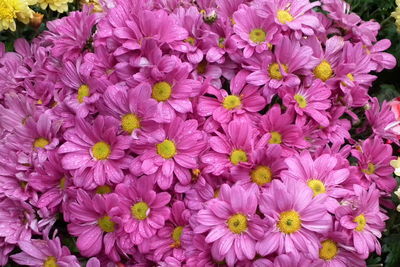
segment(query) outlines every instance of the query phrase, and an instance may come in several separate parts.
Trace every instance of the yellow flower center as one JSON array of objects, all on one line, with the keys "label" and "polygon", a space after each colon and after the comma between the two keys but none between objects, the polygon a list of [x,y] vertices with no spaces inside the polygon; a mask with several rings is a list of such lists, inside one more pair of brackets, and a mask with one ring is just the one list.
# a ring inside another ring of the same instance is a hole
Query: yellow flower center
[{"label": "yellow flower center", "polygon": [[336,242],[335,242],[331,240],[326,240],[322,242],[321,243],[322,247],[319,252],[319,257],[324,260],[328,261],[333,259],[334,258],[335,258],[338,253],[338,248]]},{"label": "yellow flower center", "polygon": [[354,229],[359,232],[363,231],[366,225],[366,221],[367,222],[365,217],[364,214],[359,214],[361,215],[356,216],[353,221],[356,223],[357,223],[357,227]]},{"label": "yellow flower center", "polygon": [[284,212],[280,213],[280,218],[278,223],[278,227],[280,231],[286,234],[291,234],[297,232],[301,227],[301,220],[299,215],[296,211],[292,210]]},{"label": "yellow flower center", "polygon": [[300,108],[306,108],[307,106],[307,101],[304,96],[300,95],[301,94],[297,94],[293,96],[295,97],[294,98],[298,104]]},{"label": "yellow flower center", "polygon": [[221,49],[225,48],[225,43],[224,45],[225,41],[225,38],[219,38],[218,43],[219,48],[223,48]]},{"label": "yellow flower center", "polygon": [[151,97],[160,102],[168,100],[171,96],[172,88],[170,84],[166,82],[159,82],[153,85],[153,89],[151,93]]},{"label": "yellow flower center", "polygon": [[368,175],[371,175],[375,173],[376,168],[374,164],[372,163],[368,163],[368,165],[367,169],[362,169],[362,173],[363,172]]},{"label": "yellow flower center", "polygon": [[108,158],[111,153],[111,148],[109,144],[103,141],[101,141],[94,144],[94,146],[92,148],[92,153],[94,158],[98,160],[104,160]]},{"label": "yellow flower center", "polygon": [[318,195],[326,192],[326,190],[325,186],[323,182],[317,179],[312,179],[307,182],[308,186],[313,190],[313,193],[314,197]]},{"label": "yellow flower center", "polygon": [[49,144],[49,140],[45,138],[39,137],[41,138],[36,138],[34,141],[33,146],[36,148],[44,148]]},{"label": "yellow flower center", "polygon": [[352,73],[348,73],[346,76],[352,81],[354,81],[355,80],[353,74]]},{"label": "yellow flower center", "polygon": [[250,175],[252,179],[253,182],[260,186],[262,186],[266,184],[271,182],[272,178],[272,173],[270,168],[266,166],[258,166],[256,169],[252,170]]},{"label": "yellow flower center", "polygon": [[183,230],[184,227],[180,226],[176,226],[172,232],[171,236],[173,241],[174,241],[173,244],[169,245],[173,248],[177,248],[181,246],[181,237]]},{"label": "yellow flower center", "polygon": [[213,197],[216,198],[218,198],[220,193],[220,189],[216,189],[214,192],[214,193]]},{"label": "yellow flower center", "polygon": [[163,142],[156,145],[157,153],[162,157],[165,159],[169,159],[174,157],[176,154],[176,147],[174,142],[170,140],[166,139]]},{"label": "yellow flower center", "polygon": [[236,234],[240,234],[243,232],[247,230],[247,217],[244,215],[239,213],[230,217],[227,222],[229,230],[234,233]]},{"label": "yellow flower center", "polygon": [[98,224],[101,229],[105,232],[113,232],[115,229],[115,224],[111,219],[111,217],[107,216],[101,217],[103,218],[98,219]]},{"label": "yellow flower center", "polygon": [[[283,76],[280,70],[280,67],[278,63],[272,63],[274,64],[270,64],[268,69],[269,73],[269,76],[273,79],[278,80],[282,80],[283,78]],[[282,66],[286,73],[288,72],[288,66],[285,64],[282,65]]]},{"label": "yellow flower center", "polygon": [[278,10],[277,15],[277,17],[280,23],[285,24],[288,22],[290,22],[294,20],[293,16],[286,10]]},{"label": "yellow flower center", "polygon": [[184,40],[186,42],[193,46],[195,45],[196,41],[196,39],[192,37],[188,37],[188,38]]},{"label": "yellow flower center", "polygon": [[111,187],[107,185],[102,185],[104,186],[98,186],[96,189],[96,194],[108,194],[112,192],[112,188]]},{"label": "yellow flower center", "polygon": [[121,124],[124,131],[130,134],[131,133],[136,129],[140,128],[140,121],[139,117],[134,114],[130,113],[125,115],[121,118]]},{"label": "yellow flower center", "polygon": [[88,85],[81,85],[78,90],[78,93],[77,98],[79,103],[83,103],[85,97],[88,97],[90,94],[90,87],[89,89]]},{"label": "yellow flower center", "polygon": [[59,267],[59,264],[58,266],[56,257],[52,256],[48,256],[44,262],[43,265],[43,267]]},{"label": "yellow flower center", "polygon": [[138,220],[143,220],[147,218],[148,216],[149,207],[146,202],[140,201],[142,202],[138,202],[132,206],[131,207],[131,212],[132,216]]},{"label": "yellow flower center", "polygon": [[256,28],[251,31],[249,35],[250,40],[254,42],[255,43],[261,43],[265,41],[266,39],[267,34],[266,33],[263,29]]},{"label": "yellow flower center", "polygon": [[197,181],[199,177],[201,172],[200,169],[194,169],[191,171],[192,181],[195,182]]},{"label": "yellow flower center", "polygon": [[65,189],[66,177],[65,176],[61,178],[59,184],[59,185],[61,189]]},{"label": "yellow flower center", "polygon": [[274,131],[270,133],[271,135],[271,139],[269,140],[269,144],[281,144],[282,142],[282,137],[280,133],[275,131]]},{"label": "yellow flower center", "polygon": [[333,74],[333,71],[331,65],[328,61],[324,60],[320,61],[322,62],[313,70],[315,76],[325,82],[327,80],[331,78]]},{"label": "yellow flower center", "polygon": [[235,149],[237,150],[233,150],[230,156],[230,161],[235,165],[239,164],[241,162],[246,162],[248,161],[246,152],[240,149]]},{"label": "yellow flower center", "polygon": [[239,96],[233,95],[229,95],[225,97],[223,101],[223,107],[229,110],[231,110],[240,106],[241,104],[241,100]]}]

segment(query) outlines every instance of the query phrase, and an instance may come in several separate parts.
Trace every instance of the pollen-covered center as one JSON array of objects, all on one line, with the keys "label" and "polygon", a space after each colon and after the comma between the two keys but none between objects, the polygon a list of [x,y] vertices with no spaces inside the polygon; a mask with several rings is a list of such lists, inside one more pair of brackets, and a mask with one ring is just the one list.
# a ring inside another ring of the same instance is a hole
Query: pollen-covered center
[{"label": "pollen-covered center", "polygon": [[61,178],[59,182],[59,185],[60,189],[63,189],[61,190],[65,189],[66,181],[67,178],[65,176]]},{"label": "pollen-covered center", "polygon": [[152,90],[152,98],[160,102],[168,100],[170,98],[172,91],[172,86],[168,82],[162,81],[164,82],[159,82],[153,85]]},{"label": "pollen-covered center", "polygon": [[249,35],[250,40],[254,42],[255,43],[260,43],[265,42],[267,34],[266,33],[263,29],[257,28],[251,31]]},{"label": "pollen-covered center", "polygon": [[218,47],[222,49],[225,48],[225,38],[219,38],[218,41]]},{"label": "pollen-covered center", "polygon": [[270,133],[271,135],[271,137],[269,141],[269,144],[281,144],[282,142],[282,135],[278,132],[274,131]]},{"label": "pollen-covered center", "polygon": [[235,109],[241,105],[241,100],[239,96],[233,95],[229,95],[225,97],[223,101],[223,107],[229,110]]},{"label": "pollen-covered center", "polygon": [[196,39],[192,37],[189,37],[184,40],[184,41],[188,43],[193,46],[196,44]]},{"label": "pollen-covered center", "polygon": [[92,148],[92,153],[93,157],[97,160],[104,160],[108,158],[111,153],[111,146],[107,143],[103,141],[101,141],[94,144],[94,146]]},{"label": "pollen-covered center", "polygon": [[333,259],[334,258],[335,258],[338,253],[338,248],[336,242],[333,241],[328,239],[320,243],[322,247],[319,252],[319,257],[324,260],[328,261]]},{"label": "pollen-covered center", "polygon": [[140,201],[142,202],[138,202],[132,206],[131,207],[131,212],[132,216],[138,220],[143,220],[147,218],[149,213],[149,207],[146,202]]},{"label": "pollen-covered center", "polygon": [[[281,72],[280,67],[281,66],[277,63],[272,63],[274,64],[270,64],[268,68],[269,76],[273,79],[278,80],[282,80],[284,76],[283,75]],[[288,66],[286,64],[282,64],[282,67],[287,74],[288,71]]]},{"label": "pollen-covered center", "polygon": [[307,185],[312,189],[314,197],[318,195],[326,192],[326,190],[325,186],[323,182],[317,179],[312,179],[307,182]]},{"label": "pollen-covered center", "polygon": [[44,262],[43,265],[43,267],[59,267],[59,265],[57,263],[57,258],[53,256],[48,256]]},{"label": "pollen-covered center", "polygon": [[236,234],[240,234],[243,232],[247,230],[247,217],[244,215],[239,213],[230,217],[227,222],[229,230],[234,233]]},{"label": "pollen-covered center", "polygon": [[233,150],[230,156],[230,161],[235,165],[239,164],[241,162],[246,162],[248,161],[246,152],[240,149],[235,149],[237,150]]},{"label": "pollen-covered center", "polygon": [[172,232],[171,236],[173,241],[174,241],[171,247],[176,248],[180,247],[181,245],[181,237],[184,227],[180,226],[176,226]]},{"label": "pollen-covered center", "polygon": [[157,153],[162,157],[165,159],[169,159],[174,157],[176,154],[176,147],[174,142],[170,140],[166,139],[163,142],[156,145]]},{"label": "pollen-covered center", "polygon": [[290,22],[294,20],[293,16],[286,10],[278,10],[277,15],[277,17],[280,23],[285,24],[288,22]]},{"label": "pollen-covered center", "polygon": [[113,232],[115,229],[115,224],[111,219],[111,217],[107,216],[101,217],[103,218],[98,219],[98,224],[101,229],[105,232]]},{"label": "pollen-covered center", "polygon": [[131,113],[124,115],[121,119],[121,124],[124,131],[130,134],[131,133],[136,129],[140,128],[140,121],[139,117],[132,113]]},{"label": "pollen-covered center", "polygon": [[96,194],[108,194],[112,192],[112,188],[111,187],[107,185],[102,185],[104,186],[98,186],[96,189]]},{"label": "pollen-covered center", "polygon": [[294,95],[294,98],[298,104],[299,107],[302,108],[306,108],[307,106],[307,101],[305,97],[299,94],[295,94],[297,95]]},{"label": "pollen-covered center", "polygon": [[359,232],[363,231],[366,225],[366,221],[367,222],[365,217],[364,214],[359,214],[361,215],[356,216],[353,221],[356,223],[357,223],[357,227],[354,229]]},{"label": "pollen-covered center", "polygon": [[327,80],[331,78],[333,74],[333,71],[331,65],[328,61],[324,60],[322,60],[320,64],[315,68],[313,72],[315,76],[325,82]]},{"label": "pollen-covered center", "polygon": [[289,211],[281,212],[279,221],[277,225],[280,231],[286,234],[291,234],[297,232],[301,227],[301,220],[299,215],[296,211],[292,210]]},{"label": "pollen-covered center", "polygon": [[372,163],[368,163],[368,165],[367,169],[362,169],[362,173],[363,172],[368,175],[371,175],[375,173],[376,168],[374,164]]},{"label": "pollen-covered center", "polygon": [[41,137],[40,138],[36,138],[34,141],[33,146],[36,148],[44,148],[49,144],[49,140],[45,138]]},{"label": "pollen-covered center", "polygon": [[81,85],[78,90],[78,93],[77,98],[79,103],[83,103],[85,97],[88,97],[90,94],[90,89],[88,85]]},{"label": "pollen-covered center", "polygon": [[250,175],[253,182],[260,186],[262,186],[266,184],[271,182],[272,178],[272,173],[270,168],[266,166],[261,166],[263,165],[259,166],[253,170],[252,170]]}]

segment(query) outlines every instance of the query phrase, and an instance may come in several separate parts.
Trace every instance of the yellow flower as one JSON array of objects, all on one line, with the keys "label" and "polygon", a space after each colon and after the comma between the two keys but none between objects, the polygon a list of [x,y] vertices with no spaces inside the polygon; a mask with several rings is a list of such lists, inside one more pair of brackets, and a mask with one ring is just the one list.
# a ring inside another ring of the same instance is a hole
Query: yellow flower
[{"label": "yellow flower", "polygon": [[51,10],[56,11],[60,13],[67,12],[68,10],[68,3],[72,3],[74,1],[72,0],[37,0],[37,4],[39,4],[40,8],[45,9],[49,6]]},{"label": "yellow flower", "polygon": [[30,18],[33,16],[33,11],[29,8],[27,0],[0,0],[0,31],[9,29],[12,31],[16,31],[16,25],[15,21],[16,19],[20,21],[25,24],[29,23]]},{"label": "yellow flower", "polygon": [[396,19],[396,23],[395,21],[397,28],[398,32],[400,32],[400,0],[396,0],[397,7],[395,11],[393,12],[392,12],[391,16],[395,18]]},{"label": "yellow flower", "polygon": [[83,6],[84,5],[92,5],[93,7],[93,12],[102,12],[103,10],[103,9],[100,3],[99,4],[99,0],[80,0],[80,4]]}]

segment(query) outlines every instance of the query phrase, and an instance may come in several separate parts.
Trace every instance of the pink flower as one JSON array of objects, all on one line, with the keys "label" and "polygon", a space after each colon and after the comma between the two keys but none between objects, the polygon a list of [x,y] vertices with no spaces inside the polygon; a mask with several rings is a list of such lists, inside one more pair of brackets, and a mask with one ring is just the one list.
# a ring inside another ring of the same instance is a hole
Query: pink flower
[{"label": "pink flower", "polygon": [[320,81],[316,80],[309,88],[301,87],[284,88],[280,90],[279,94],[283,100],[284,105],[291,110],[293,110],[298,115],[297,119],[304,120],[309,116],[322,126],[328,126],[329,124],[328,115],[326,111],[331,105],[330,97],[331,93],[329,89]]},{"label": "pink flower", "polygon": [[70,12],[69,15],[61,19],[50,21],[47,25],[50,32],[48,33],[49,37],[48,39],[52,41],[53,45],[51,52],[53,56],[65,60],[76,60],[84,50],[92,34],[92,29],[95,25],[98,19],[98,15],[92,12],[92,9],[85,5],[82,11]]},{"label": "pink flower", "polygon": [[306,148],[308,145],[304,138],[304,134],[299,125],[293,124],[293,116],[290,115],[290,113],[281,113],[281,109],[279,105],[273,105],[267,112],[267,113],[260,118],[260,128],[262,133],[266,133],[271,135],[271,138],[269,140],[269,144],[278,145],[282,148],[282,152],[284,156],[290,155],[294,153],[295,149]]},{"label": "pink flower", "polygon": [[190,210],[187,209],[182,201],[176,201],[172,206],[170,219],[167,221],[165,226],[157,232],[157,235],[145,242],[149,242],[144,246],[148,246],[151,251],[151,259],[158,262],[170,256],[172,256],[178,260],[178,261],[183,262],[185,258],[185,254],[184,253],[186,249],[191,243],[191,237],[193,233],[188,223],[190,216]]},{"label": "pink flower", "polygon": [[229,123],[233,118],[249,116],[251,117],[255,117],[257,112],[261,110],[265,107],[266,103],[265,99],[259,93],[258,87],[251,85],[246,85],[246,77],[249,73],[245,71],[241,71],[231,80],[230,87],[231,94],[229,94],[224,90],[218,90],[213,87],[209,87],[207,93],[208,93],[217,97],[217,99],[206,96],[200,96],[197,108],[198,114],[202,116],[208,116],[212,115],[213,119],[221,123]]},{"label": "pink flower", "polygon": [[294,179],[300,181],[309,187],[313,192],[313,196],[315,197],[321,194],[325,194],[328,196],[326,200],[325,205],[329,212],[333,212],[339,205],[339,200],[350,192],[344,189],[341,184],[345,182],[349,175],[349,170],[346,168],[338,168],[337,163],[338,163],[336,158],[328,154],[323,154],[314,159],[313,159],[308,151],[302,151],[301,153],[286,159],[285,162],[288,167],[288,171],[283,171],[281,174],[283,180],[289,179]]},{"label": "pink flower", "polygon": [[311,3],[307,0],[268,0],[266,1],[261,1],[261,8],[257,9],[257,14],[263,18],[268,18],[273,17],[276,24],[279,25],[282,31],[293,31],[296,39],[300,39],[304,35],[310,36],[315,34],[324,30],[318,18],[312,10],[315,7],[320,5],[319,1]]},{"label": "pink flower", "polygon": [[335,210],[335,215],[340,226],[341,231],[352,237],[352,243],[357,253],[364,259],[368,257],[369,252],[376,251],[379,256],[381,252],[381,247],[377,238],[380,238],[385,225],[384,221],[388,219],[388,217],[380,211],[379,204],[379,192],[373,184],[368,190],[357,185],[354,185],[354,196],[348,200],[348,205],[341,206]]},{"label": "pink flower", "polygon": [[197,219],[198,224],[195,228],[195,233],[207,233],[205,241],[212,244],[215,258],[220,261],[225,260],[228,266],[233,266],[238,260],[253,259],[256,253],[255,247],[256,243],[263,235],[263,230],[261,220],[256,214],[257,204],[257,199],[255,195],[238,185],[230,187],[225,184],[221,186],[219,197],[208,202],[206,208],[198,212]]},{"label": "pink flower", "polygon": [[273,180],[269,189],[261,196],[260,205],[260,209],[266,217],[266,221],[269,225],[266,230],[264,237],[256,246],[257,252],[262,255],[268,255],[275,252],[279,254],[291,252],[297,254],[300,252],[308,253],[314,258],[318,258],[319,243],[318,234],[327,233],[332,227],[332,219],[325,208],[326,195],[319,195],[313,198],[313,191],[308,187],[299,181],[292,179],[286,179],[283,183],[278,180]]},{"label": "pink flower", "polygon": [[130,135],[135,138],[138,138],[138,133],[142,131],[148,132],[156,130],[156,124],[154,121],[154,109],[156,108],[157,102],[153,99],[145,97],[144,91],[140,85],[135,88],[131,89],[121,85],[115,85],[108,88],[104,94],[103,99],[105,103],[104,114],[108,115],[108,114],[119,120],[122,129],[125,133]]},{"label": "pink flower", "polygon": [[64,135],[66,142],[60,147],[58,152],[63,154],[62,164],[65,169],[71,171],[73,175],[73,181],[76,186],[88,189],[92,189],[99,185],[103,185],[107,183],[120,183],[123,179],[123,174],[122,170],[127,168],[130,161],[130,157],[126,155],[125,150],[129,147],[131,142],[130,137],[117,135],[117,128],[114,121],[108,117],[99,116],[94,121],[92,125],[85,121],[77,119],[76,123],[76,127],[66,131]]},{"label": "pink flower", "polygon": [[153,183],[148,177],[144,177],[137,180],[132,184],[124,183],[117,185],[115,192],[119,197],[120,201],[119,206],[121,210],[121,217],[123,225],[123,229],[131,242],[126,243],[126,249],[129,250],[134,245],[138,245],[142,243],[144,239],[148,239],[155,235],[157,230],[162,228],[170,215],[170,209],[166,206],[172,197],[166,192],[156,193],[153,189]]},{"label": "pink flower", "polygon": [[245,5],[241,5],[239,9],[233,14],[233,19],[235,23],[233,29],[236,35],[233,36],[233,38],[237,43],[238,48],[243,49],[243,56],[246,58],[250,58],[255,52],[260,53],[269,49],[270,43],[275,44],[277,40],[277,28],[270,19],[264,19],[258,16],[257,12],[255,7],[249,7]]},{"label": "pink flower", "polygon": [[191,179],[190,169],[195,169],[198,165],[198,158],[200,154],[204,149],[206,144],[204,132],[197,130],[198,124],[196,120],[183,120],[177,116],[170,124],[165,124],[159,129],[154,132],[148,133],[143,133],[143,137],[133,145],[132,150],[139,155],[134,160],[130,167],[131,173],[139,175],[143,173],[147,175],[152,175],[161,189],[165,190],[171,187],[175,176],[182,184],[188,184]]},{"label": "pink flower", "polygon": [[56,266],[65,267],[69,266],[74,267],[79,267],[80,265],[76,257],[70,253],[69,249],[65,246],[61,246],[60,239],[57,237],[52,240],[42,240],[32,239],[28,241],[20,241],[18,245],[21,249],[23,251],[10,257],[17,263],[22,265],[31,266]]},{"label": "pink flower", "polygon": [[209,138],[209,143],[212,150],[202,155],[201,160],[206,166],[203,171],[206,173],[211,173],[215,175],[226,175],[235,166],[251,166],[252,160],[251,156],[254,149],[262,149],[265,145],[265,140],[256,143],[256,137],[258,136],[258,132],[248,123],[241,123],[248,121],[235,120],[223,127],[225,135],[217,132],[217,136],[213,136]]},{"label": "pink flower", "polygon": [[71,223],[68,224],[68,230],[71,235],[78,237],[76,244],[80,252],[83,256],[90,257],[98,254],[102,251],[114,261],[118,261],[120,259],[115,242],[117,238],[117,231],[120,226],[114,217],[115,216],[121,214],[118,206],[119,200],[116,194],[101,195],[97,194],[92,198],[84,191],[78,188],[76,199],[70,203],[69,208],[71,215]]},{"label": "pink flower", "polygon": [[396,159],[392,154],[392,149],[391,145],[385,144],[383,142],[380,138],[376,137],[374,138],[370,138],[364,141],[360,147],[351,151],[353,156],[357,159],[358,163],[357,171],[359,176],[362,177],[361,185],[367,188],[374,182],[379,189],[387,193],[392,193],[397,185],[396,179],[392,175],[394,171],[393,167],[390,165],[390,161]]},{"label": "pink flower", "polygon": [[311,57],[312,55],[312,50],[307,46],[300,46],[300,43],[285,36],[278,42],[274,51],[270,57],[268,54],[259,56],[255,66],[252,64],[253,59],[250,59],[250,68],[254,71],[246,79],[247,83],[259,86],[263,86],[263,94],[267,99],[269,103],[274,95],[278,87],[285,86],[293,87],[300,84],[300,78],[296,75],[307,75],[312,67]]},{"label": "pink flower", "polygon": [[369,124],[372,128],[374,136],[391,140],[392,141],[398,143],[398,138],[393,131],[393,127],[398,124],[397,123],[395,115],[391,110],[390,104],[385,101],[380,105],[377,98],[372,98],[371,108],[366,111],[365,113]]}]

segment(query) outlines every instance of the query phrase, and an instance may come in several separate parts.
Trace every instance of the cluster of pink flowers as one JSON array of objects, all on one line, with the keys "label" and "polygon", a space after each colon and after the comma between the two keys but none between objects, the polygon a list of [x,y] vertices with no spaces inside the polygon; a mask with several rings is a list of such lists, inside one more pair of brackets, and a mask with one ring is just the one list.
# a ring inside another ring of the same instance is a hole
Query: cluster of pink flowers
[{"label": "cluster of pink flowers", "polygon": [[[240,266],[365,266],[365,260],[371,252],[381,253],[379,239],[388,219],[384,208],[394,208],[389,198],[396,186],[390,161],[394,159],[390,143],[399,143],[398,135],[392,130],[397,122],[389,104],[368,96],[368,91],[376,77],[370,73],[393,68],[396,62],[393,56],[383,51],[391,45],[388,40],[376,40],[379,23],[362,21],[342,0],[196,0],[170,0],[136,1],[114,0],[104,5],[102,13],[94,13],[90,6],[47,24],[48,29],[29,44],[24,38],[15,41],[15,52],[5,52],[4,44],[0,46],[0,266],[11,260],[19,264],[34,266],[79,266],[80,262],[87,262],[87,266]],[[78,253],[73,254],[64,244],[70,244],[74,240]]]}]

